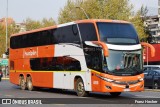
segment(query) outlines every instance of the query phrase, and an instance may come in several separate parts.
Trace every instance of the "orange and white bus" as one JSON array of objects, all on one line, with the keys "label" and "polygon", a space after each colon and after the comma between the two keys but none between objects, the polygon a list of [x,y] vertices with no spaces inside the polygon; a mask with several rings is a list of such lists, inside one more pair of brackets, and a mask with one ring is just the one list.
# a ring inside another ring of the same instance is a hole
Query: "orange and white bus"
[{"label": "orange and white bus", "polygon": [[12,35],[10,39],[10,82],[20,86],[22,90],[27,89],[31,91],[36,87],[54,88],[63,89],[71,89],[76,91],[78,96],[86,96],[90,92],[100,92],[104,93],[109,92],[112,96],[117,96],[126,91],[135,92],[144,90],[144,83],[142,50],[142,46],[149,46],[152,50],[154,56],[154,48],[146,43],[140,43],[138,36],[132,24],[128,22],[124,21],[112,20],[105,20],[91,19],[89,20],[82,20],[49,27],[26,32]]}]

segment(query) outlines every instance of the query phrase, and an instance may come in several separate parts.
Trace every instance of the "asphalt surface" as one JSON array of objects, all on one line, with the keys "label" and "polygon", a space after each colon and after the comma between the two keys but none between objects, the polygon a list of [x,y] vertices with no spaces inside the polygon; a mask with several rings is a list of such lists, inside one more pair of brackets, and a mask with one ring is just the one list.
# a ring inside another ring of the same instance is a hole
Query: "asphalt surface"
[{"label": "asphalt surface", "polygon": [[[160,103],[158,104],[133,104],[135,103],[129,104],[119,104],[122,103],[130,101],[130,99],[134,98],[140,100],[141,100],[149,98],[150,100],[156,98],[160,98],[160,92],[152,90],[148,91],[140,92],[127,92],[123,93],[118,97],[114,98],[109,95],[111,94],[105,93],[89,93],[91,94],[87,97],[83,97],[80,101],[79,98],[74,91],[68,90],[52,89],[42,88],[35,91],[21,90],[20,90],[19,86],[14,85],[9,82],[9,80],[2,80],[0,83],[0,98],[36,98],[34,99],[43,98],[60,98],[63,100],[70,100],[77,101],[74,99],[78,99],[77,102],[79,104],[51,104],[33,105],[27,105],[23,104],[15,105],[2,105],[1,103],[0,107],[52,107],[56,106],[71,107],[83,107],[81,106],[88,107],[112,107],[116,106],[121,107],[147,107],[160,107]],[[104,103],[105,101],[105,104],[99,104],[97,102],[102,103],[100,102]],[[86,104],[86,102],[88,102],[91,104]],[[138,99],[138,98],[142,98],[143,99]],[[95,104],[96,102],[97,104]]]}]

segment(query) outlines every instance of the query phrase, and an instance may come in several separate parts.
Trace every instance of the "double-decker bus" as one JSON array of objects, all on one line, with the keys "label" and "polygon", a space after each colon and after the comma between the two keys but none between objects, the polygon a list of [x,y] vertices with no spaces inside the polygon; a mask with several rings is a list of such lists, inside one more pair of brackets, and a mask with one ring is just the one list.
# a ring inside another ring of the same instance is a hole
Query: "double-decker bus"
[{"label": "double-decker bus", "polygon": [[105,20],[91,19],[89,20],[82,20],[49,27],[26,32],[12,35],[10,39],[10,82],[20,86],[22,90],[28,89],[30,91],[35,89],[35,87],[55,88],[62,89],[71,89],[76,91],[78,96],[86,96],[90,92],[100,92],[104,93],[109,92],[112,96],[117,96],[126,91],[135,92],[144,90],[144,86],[143,61],[143,57],[142,46],[148,46],[152,49],[152,53],[154,54],[154,50],[152,46],[151,46],[146,43],[140,43],[138,36],[132,24],[128,22],[124,21],[112,20]]}]

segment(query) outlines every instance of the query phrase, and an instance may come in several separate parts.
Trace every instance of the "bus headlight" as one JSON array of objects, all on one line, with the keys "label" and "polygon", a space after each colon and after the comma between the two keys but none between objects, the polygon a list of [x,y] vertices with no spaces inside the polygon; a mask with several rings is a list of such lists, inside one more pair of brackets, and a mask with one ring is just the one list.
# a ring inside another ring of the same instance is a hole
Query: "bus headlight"
[{"label": "bus headlight", "polygon": [[140,78],[139,80],[140,82],[144,80],[144,78]]},{"label": "bus headlight", "polygon": [[106,78],[103,79],[108,82],[113,82],[114,80]]},{"label": "bus headlight", "polygon": [[102,79],[108,82],[113,82],[114,80],[103,77],[99,75],[95,75],[98,77],[101,79]]}]

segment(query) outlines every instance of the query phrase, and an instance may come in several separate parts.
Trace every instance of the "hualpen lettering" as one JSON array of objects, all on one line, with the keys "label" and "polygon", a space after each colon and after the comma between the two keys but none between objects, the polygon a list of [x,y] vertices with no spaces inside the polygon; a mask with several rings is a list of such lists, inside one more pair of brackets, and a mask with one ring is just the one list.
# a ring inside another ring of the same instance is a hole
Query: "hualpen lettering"
[{"label": "hualpen lettering", "polygon": [[33,56],[37,54],[37,52],[33,50],[33,51],[28,52],[24,52],[24,55],[27,56]]}]

